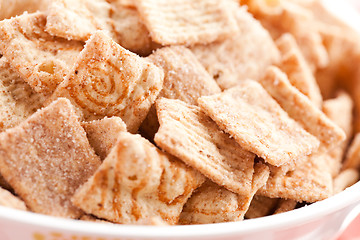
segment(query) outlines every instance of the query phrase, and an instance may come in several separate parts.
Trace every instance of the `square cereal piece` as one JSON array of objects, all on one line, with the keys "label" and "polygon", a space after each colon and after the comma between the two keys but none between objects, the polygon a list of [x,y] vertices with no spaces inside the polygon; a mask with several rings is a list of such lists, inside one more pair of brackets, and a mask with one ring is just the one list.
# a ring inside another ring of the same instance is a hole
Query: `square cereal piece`
[{"label": "square cereal piece", "polygon": [[47,8],[50,0],[0,0],[0,20],[17,16],[23,14],[26,10],[26,12],[30,13],[38,11],[45,11]]},{"label": "square cereal piece", "polygon": [[14,71],[5,57],[0,57],[0,100],[3,104],[0,104],[0,132],[4,130],[15,126],[35,112],[37,109],[41,108],[46,99],[46,95],[34,92],[28,84]]},{"label": "square cereal piece", "polygon": [[339,172],[341,168],[343,158],[349,142],[352,135],[352,126],[353,116],[352,118],[353,110],[353,102],[350,96],[346,92],[340,91],[335,98],[324,101],[322,109],[326,116],[336,124],[342,129],[343,129],[346,135],[346,139],[339,145],[329,150],[327,154],[330,156],[329,160],[328,165],[331,169],[332,176],[335,177]]},{"label": "square cereal piece", "polygon": [[276,208],[279,201],[279,199],[277,198],[270,198],[255,194],[253,198],[247,211],[245,215],[245,219],[250,219],[262,217],[267,216],[273,213]]},{"label": "square cereal piece", "polygon": [[316,107],[320,108],[322,104],[322,98],[319,87],[314,76],[312,71],[301,52],[295,39],[290,33],[286,33],[276,40],[276,44],[279,49],[281,53],[281,60],[278,65],[281,70],[286,73],[289,79],[290,83],[294,86],[301,92],[309,98],[310,100]]},{"label": "square cereal piece", "polygon": [[320,140],[320,146],[319,150],[324,152],[338,145],[345,140],[345,134],[343,130],[332,121],[304,95],[297,89],[291,85],[286,75],[278,68],[273,66],[268,68],[263,78],[260,79],[260,82],[266,90],[279,104],[288,114],[292,118],[296,121],[308,132]]},{"label": "square cereal piece", "polygon": [[272,198],[278,198],[291,199],[300,202],[306,201],[310,203],[326,199],[332,195],[332,177],[329,169],[327,165],[328,157],[326,154],[313,154],[308,157],[307,161],[292,171],[285,173],[281,169],[271,166],[270,169],[270,176],[267,182],[263,187],[259,189],[258,194],[261,195]]},{"label": "square cereal piece", "polygon": [[46,19],[46,15],[43,13],[25,14],[11,19],[4,20],[0,22],[0,52],[6,57],[10,64],[19,74],[36,92],[52,92],[68,72],[83,47],[83,43],[76,41],[69,41],[65,39],[54,37],[45,31]]},{"label": "square cereal piece", "polygon": [[151,106],[154,102],[162,87],[163,81],[163,71],[150,62],[123,48],[102,32],[98,31],[88,40],[83,51],[80,54],[73,68],[55,91],[51,99],[55,99],[59,97],[65,97],[69,99],[83,116],[84,120],[91,120],[100,119],[106,116],[118,116],[126,123],[127,129],[131,132],[136,132],[141,123],[145,118]]},{"label": "square cereal piece", "polygon": [[125,131],[126,133],[126,126],[124,122],[118,117],[112,117],[108,118],[106,117],[99,120],[95,120],[88,122],[83,122],[82,125],[85,130],[90,144],[94,148],[95,152],[101,159],[105,159],[109,153],[111,149],[116,143],[119,133]]},{"label": "square cereal piece", "polygon": [[73,203],[87,213],[113,222],[127,224],[134,224],[140,221],[144,221],[155,216],[161,217],[165,221],[170,224],[176,224],[183,206],[194,190],[204,182],[204,177],[196,171],[187,167],[182,163],[176,159],[162,152],[145,139],[138,135],[123,132],[119,134],[118,141],[97,171],[83,186],[78,189],[72,199]]},{"label": "square cereal piece", "polygon": [[7,190],[2,188],[0,188],[0,205],[3,206],[26,211],[27,209],[24,202],[19,198],[17,197]]},{"label": "square cereal piece", "polygon": [[358,169],[348,168],[339,173],[339,175],[334,178],[333,186],[333,190],[334,194],[335,194],[339,193],[357,182],[360,178],[360,174]]},{"label": "square cereal piece", "polygon": [[219,0],[175,0],[171,1],[163,0],[137,0],[136,5],[139,13],[150,33],[152,40],[162,45],[193,45],[197,43],[210,43],[214,41],[224,39],[237,31],[237,27],[230,8],[227,6],[225,1]]},{"label": "square cereal piece", "polygon": [[316,138],[308,133],[297,123],[287,115],[287,114],[259,83],[251,80],[247,80],[235,87],[227,90],[222,93],[199,98],[198,101],[200,108],[215,121],[221,129],[228,133],[246,150],[253,153],[262,158],[268,163],[275,166],[279,166],[295,162],[299,159],[311,153],[318,148],[319,142]]},{"label": "square cereal piece", "polygon": [[360,169],[360,133],[356,133],[349,147],[344,160],[342,168],[345,169],[352,168],[356,169]]},{"label": "square cereal piece", "polygon": [[246,10],[235,5],[234,10],[234,14],[240,31],[224,41],[212,43],[207,45],[196,45],[190,48],[204,67],[216,81],[222,89],[227,89],[236,85],[240,82],[249,78],[256,80],[261,76],[263,71],[271,64],[276,63],[280,60],[279,52],[274,42],[266,29],[264,29],[258,21],[250,14]]},{"label": "square cereal piece", "polygon": [[277,207],[275,211],[274,210],[274,214],[278,214],[290,211],[295,209],[297,205],[297,201],[289,199],[280,199]]},{"label": "square cereal piece", "polygon": [[240,146],[227,134],[222,132],[215,123],[201,111],[199,107],[185,103],[179,100],[174,100],[163,98],[157,100],[156,106],[160,127],[154,138],[155,143],[165,151],[177,157],[188,165],[196,169],[217,184],[223,186],[229,190],[246,196],[251,190],[251,184],[253,173],[253,168],[255,155],[245,150]]},{"label": "square cereal piece", "polygon": [[94,172],[100,164],[100,159],[96,156],[94,151],[90,146],[85,132],[81,126],[75,111],[67,99],[60,99],[48,106],[38,111],[19,125],[0,134],[0,172],[8,183],[12,186],[15,191],[24,201],[31,211],[56,216],[75,218],[79,217],[83,213],[79,209],[72,204],[70,200],[76,189],[86,181]]},{"label": "square cereal piece", "polygon": [[[158,96],[173,99],[179,99],[187,103],[195,105],[197,104],[197,99],[201,96],[205,96],[221,92],[221,90],[215,81],[199,62],[190,50],[182,46],[173,46],[169,47],[165,47],[157,50],[147,58],[159,67],[161,67],[164,71],[164,79],[163,88]],[[143,123],[141,129],[143,133],[145,133],[152,140],[159,127],[155,107],[152,107],[147,117]]]},{"label": "square cereal piece", "polygon": [[194,193],[185,205],[180,217],[179,223],[183,224],[205,224],[225,222],[234,222],[243,220],[245,214],[248,209],[252,199],[257,190],[265,184],[269,176],[269,169],[265,164],[257,163],[254,168],[254,172],[251,191],[248,195],[239,195],[219,186],[209,180],[198,189]]}]

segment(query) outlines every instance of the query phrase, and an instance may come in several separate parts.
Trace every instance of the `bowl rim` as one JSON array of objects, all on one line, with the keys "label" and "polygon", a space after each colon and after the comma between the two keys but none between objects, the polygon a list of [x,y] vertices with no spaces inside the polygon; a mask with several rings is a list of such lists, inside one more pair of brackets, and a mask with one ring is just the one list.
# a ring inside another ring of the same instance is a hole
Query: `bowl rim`
[{"label": "bowl rim", "polygon": [[237,234],[246,234],[274,229],[285,229],[297,225],[307,223],[313,220],[319,219],[357,203],[360,204],[360,181],[352,186],[337,194],[324,200],[284,213],[253,219],[249,219],[238,222],[234,222],[198,225],[154,226],[127,225],[123,224],[108,224],[62,218],[18,210],[0,206],[0,219],[30,226],[39,227],[55,230],[61,232],[65,232],[90,235],[97,235],[111,237],[131,237],[165,239],[176,237],[181,238],[211,237],[232,235]]}]

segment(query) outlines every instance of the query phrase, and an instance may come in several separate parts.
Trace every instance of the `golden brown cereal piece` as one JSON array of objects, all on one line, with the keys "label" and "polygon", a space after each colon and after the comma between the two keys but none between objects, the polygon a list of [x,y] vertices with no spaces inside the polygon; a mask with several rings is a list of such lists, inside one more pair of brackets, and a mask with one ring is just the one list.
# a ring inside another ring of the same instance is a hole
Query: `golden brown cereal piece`
[{"label": "golden brown cereal piece", "polygon": [[156,134],[154,140],[159,147],[183,161],[190,166],[196,169],[217,184],[223,186],[229,190],[246,196],[251,190],[251,184],[253,173],[254,155],[241,147],[227,134],[222,132],[215,123],[201,111],[199,107],[187,104],[179,100],[174,100],[162,98],[157,100],[156,107],[160,125],[159,131]]},{"label": "golden brown cereal piece", "polygon": [[45,31],[46,17],[43,13],[35,13],[33,14],[24,14],[18,17],[6,20],[0,22],[0,50],[7,59],[10,64],[29,85],[37,92],[52,92],[68,72],[73,63],[83,47],[83,43],[75,41],[69,41],[65,39],[54,37]]},{"label": "golden brown cereal piece", "polygon": [[90,144],[94,148],[95,152],[101,159],[105,159],[109,153],[111,149],[116,143],[118,136],[120,132],[126,131],[126,126],[124,122],[118,117],[112,117],[108,118],[106,117],[99,120],[95,120],[88,122],[83,122],[82,125],[85,130]]},{"label": "golden brown cereal piece", "polygon": [[304,130],[301,126],[288,116],[284,110],[271,97],[259,83],[251,80],[247,80],[235,87],[227,90],[222,93],[209,96],[202,97],[198,99],[199,106],[218,124],[220,128],[231,135],[244,149],[253,153],[262,158],[268,163],[275,166],[279,166],[291,163],[311,153],[318,148],[319,142],[316,138]]},{"label": "golden brown cereal piece", "polygon": [[126,123],[127,129],[131,132],[136,132],[141,123],[145,118],[151,106],[155,100],[162,87],[163,81],[163,71],[150,62],[123,48],[102,32],[98,31],[88,40],[84,49],[80,54],[73,68],[53,94],[52,99],[60,97],[65,97],[71,100],[75,107],[82,113],[85,120],[89,120],[100,119],[106,116],[118,116]]},{"label": "golden brown cereal piece", "polygon": [[20,15],[25,11],[29,13],[37,11],[43,11],[47,9],[49,2],[49,0],[0,0],[0,20],[7,18],[16,17],[14,16]]},{"label": "golden brown cereal piece", "polygon": [[269,176],[269,169],[265,164],[257,163],[254,168],[254,172],[251,191],[249,195],[239,195],[215,184],[210,181],[207,182],[198,189],[191,197],[185,205],[182,213],[181,213],[179,222],[182,224],[204,224],[239,221],[243,220],[245,214],[256,191],[265,184]]},{"label": "golden brown cereal piece", "polygon": [[314,72],[318,68],[322,68],[327,66],[329,62],[327,52],[323,44],[322,39],[316,24],[314,24],[315,20],[313,13],[307,9],[291,1],[277,1],[272,4],[264,4],[264,0],[249,0],[251,1],[246,1],[250,11],[256,19],[258,19],[266,29],[268,29],[274,39],[278,38],[283,34],[287,32],[292,34],[295,38],[300,48],[311,68]]},{"label": "golden brown cereal piece", "polygon": [[137,0],[136,5],[140,15],[149,31],[153,41],[163,45],[193,45],[197,43],[209,43],[226,38],[238,30],[230,8],[227,6],[225,1],[211,0],[199,0],[195,1],[189,0],[175,0],[171,1],[163,0]]},{"label": "golden brown cereal piece", "polygon": [[297,201],[289,199],[280,199],[276,210],[275,210],[274,214],[277,214],[287,212],[295,209],[296,205],[297,205]]},{"label": "golden brown cereal piece", "polygon": [[76,218],[81,215],[81,211],[70,202],[71,197],[77,188],[89,178],[100,164],[100,159],[96,156],[94,151],[90,146],[85,132],[81,126],[75,111],[67,99],[60,99],[48,106],[38,111],[19,125],[0,134],[0,172],[6,180],[13,188],[18,195],[22,198],[31,211],[55,216],[59,216],[71,218]]},{"label": "golden brown cereal piece", "polygon": [[335,123],[345,131],[346,137],[345,141],[338,146],[329,150],[327,154],[330,156],[329,160],[328,165],[331,169],[332,176],[335,177],[339,173],[346,148],[347,148],[349,141],[352,135],[352,122],[353,118],[352,114],[353,110],[353,102],[350,96],[345,92],[342,91],[337,94],[336,98],[331,99],[324,101],[323,108],[323,112]]},{"label": "golden brown cereal piece", "polygon": [[280,54],[267,30],[264,29],[258,21],[251,16],[245,9],[237,7],[233,10],[240,30],[237,34],[235,34],[230,38],[223,41],[214,43],[207,45],[197,45],[191,48],[191,49],[198,59],[217,82],[222,89],[227,89],[236,85],[240,82],[249,78],[256,80],[260,77],[265,69],[270,65],[279,61]]},{"label": "golden brown cereal piece", "polygon": [[176,159],[162,152],[145,139],[138,135],[123,132],[119,134],[118,142],[93,176],[81,187],[77,191],[72,199],[73,203],[82,209],[87,213],[116,223],[133,224],[150,218],[156,216],[160,217],[169,224],[173,224],[177,223],[180,213],[185,203],[193,191],[203,183],[204,177],[196,171],[187,167],[182,163]]},{"label": "golden brown cereal piece", "polygon": [[322,111],[312,104],[310,100],[291,85],[286,75],[282,71],[275,67],[269,67],[264,76],[260,81],[263,86],[267,91],[279,104],[288,114],[292,118],[300,124],[308,132],[316,137],[320,140],[320,151],[326,151],[338,145],[345,140],[345,135],[344,131],[326,116]]},{"label": "golden brown cereal piece", "polygon": [[[221,90],[217,84],[195,57],[190,50],[182,46],[173,46],[169,47],[165,47],[158,50],[149,56],[148,59],[164,70],[164,79],[163,88],[158,96],[173,99],[179,99],[190,104],[196,105],[199,97],[221,92]],[[143,123],[141,129],[144,133],[152,140],[159,127],[155,107],[152,107],[146,119]]]},{"label": "golden brown cereal piece", "polygon": [[296,169],[285,173],[281,169],[274,167],[270,167],[270,176],[265,186],[259,189],[258,194],[272,198],[282,198],[295,200],[299,202],[305,201],[308,202],[316,202],[327,198],[332,195],[332,177],[327,165],[327,154],[313,154],[309,156],[307,161]]},{"label": "golden brown cereal piece", "polygon": [[276,42],[277,46],[281,53],[282,57],[278,67],[289,76],[288,77],[291,84],[297,88],[300,92],[307,96],[316,107],[320,108],[322,104],[322,98],[319,87],[313,74],[311,69],[302,54],[294,38],[291,34],[287,33],[281,36]]},{"label": "golden brown cereal piece", "polygon": [[263,217],[272,214],[277,206],[279,199],[277,198],[270,198],[262,196],[256,194],[253,198],[247,211],[245,215],[245,218],[249,219]]},{"label": "golden brown cereal piece", "polygon": [[31,88],[11,67],[5,56],[0,59],[0,97],[2,104],[0,104],[0,132],[8,128],[13,127],[28,117],[41,107],[46,98],[44,94],[35,93]]},{"label": "golden brown cereal piece", "polygon": [[344,170],[334,179],[333,186],[333,193],[335,194],[339,193],[357,182],[360,178],[360,174],[358,169],[349,168]]},{"label": "golden brown cereal piece", "polygon": [[13,194],[6,190],[2,188],[0,188],[0,205],[3,206],[17,209],[26,211],[27,209],[24,202],[19,198],[13,195]]},{"label": "golden brown cereal piece", "polygon": [[345,169],[351,168],[358,169],[360,168],[360,133],[357,133],[354,137],[352,141],[346,154],[346,155],[342,168]]}]

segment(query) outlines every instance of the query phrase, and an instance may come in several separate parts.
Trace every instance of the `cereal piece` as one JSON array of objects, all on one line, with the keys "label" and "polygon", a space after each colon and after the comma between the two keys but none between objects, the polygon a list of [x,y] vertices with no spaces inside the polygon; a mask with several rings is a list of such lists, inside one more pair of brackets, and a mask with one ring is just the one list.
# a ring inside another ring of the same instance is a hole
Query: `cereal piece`
[{"label": "cereal piece", "polygon": [[43,11],[47,9],[49,2],[49,0],[0,0],[0,20],[7,18],[16,17],[14,16],[20,15],[25,11],[29,13],[37,11]]},{"label": "cereal piece", "polygon": [[209,43],[226,38],[237,31],[236,23],[230,11],[231,9],[227,6],[225,1],[209,0],[175,0],[171,1],[163,0],[138,0],[136,3],[139,13],[150,33],[152,40],[163,45],[193,45],[197,43]]},{"label": "cereal piece", "polygon": [[100,164],[100,159],[95,155],[94,151],[90,146],[85,132],[81,126],[75,111],[68,100],[64,99],[59,100],[40,110],[19,125],[0,134],[0,172],[9,184],[13,187],[15,191],[24,201],[31,211],[56,216],[75,218],[81,216],[81,211],[70,202],[71,197],[77,188],[87,180],[93,173]]},{"label": "cereal piece", "polygon": [[342,129],[343,129],[346,135],[346,140],[336,147],[329,150],[327,154],[330,156],[329,160],[328,165],[331,169],[332,177],[336,176],[339,172],[341,167],[345,151],[348,145],[350,139],[352,135],[352,119],[353,103],[351,97],[347,93],[343,92],[339,92],[337,97],[333,99],[325,100],[323,106],[323,111],[325,114],[327,116]]},{"label": "cereal piece", "polygon": [[280,199],[276,211],[275,209],[274,214],[278,214],[290,211],[295,209],[296,205],[297,205],[297,201],[296,201],[289,199]]},{"label": "cereal piece", "polygon": [[289,79],[290,83],[298,89],[302,93],[307,96],[310,100],[316,107],[320,108],[322,104],[322,98],[319,87],[313,74],[311,70],[301,52],[293,36],[287,33],[282,35],[276,42],[277,46],[281,52],[282,56],[281,60],[279,64],[279,68],[286,73]]},{"label": "cereal piece", "polygon": [[116,223],[133,224],[150,218],[156,216],[160,217],[169,224],[176,224],[183,206],[194,190],[203,183],[204,177],[196,171],[189,168],[179,161],[162,152],[145,139],[138,135],[123,132],[119,134],[118,142],[93,176],[81,187],[77,191],[72,199],[73,203],[85,211],[99,217]]},{"label": "cereal piece", "polygon": [[264,70],[270,65],[279,61],[279,52],[269,34],[261,25],[258,21],[251,16],[244,8],[235,8],[235,15],[240,31],[232,36],[232,37],[221,42],[218,42],[207,45],[197,45],[191,48],[191,49],[198,59],[217,82],[222,89],[227,89],[236,85],[240,82],[249,78],[255,80],[259,78]]},{"label": "cereal piece", "polygon": [[291,33],[295,38],[310,67],[314,71],[318,68],[322,68],[327,66],[329,62],[328,54],[323,44],[322,39],[316,24],[314,24],[315,21],[313,13],[307,9],[291,1],[277,1],[272,4],[264,4],[264,1],[260,0],[251,0],[246,2],[249,7],[249,11],[258,19],[266,29],[268,29],[274,39],[278,38],[285,33]]},{"label": "cereal piece", "polygon": [[124,122],[118,117],[114,117],[108,118],[106,117],[100,120],[96,120],[89,122],[83,122],[82,125],[85,130],[90,144],[94,148],[95,152],[101,159],[105,159],[109,153],[111,149],[116,143],[118,136],[120,132],[126,131],[126,126]]},{"label": "cereal piece", "polygon": [[217,184],[223,186],[229,190],[242,195],[246,195],[250,193],[251,189],[251,183],[253,174],[254,154],[244,150],[227,134],[222,132],[215,123],[201,111],[199,107],[187,104],[179,100],[174,100],[162,98],[156,102],[156,107],[160,125],[159,130],[155,136],[154,140],[159,147],[183,161],[190,166],[196,169]]},{"label": "cereal piece", "polygon": [[26,211],[27,209],[24,202],[20,199],[8,191],[2,188],[0,188],[0,205],[3,206],[12,208]]},{"label": "cereal piece", "polygon": [[18,124],[23,121],[41,107],[46,98],[43,94],[35,93],[31,88],[11,67],[5,56],[0,59],[0,97],[2,104],[0,104],[0,132],[8,128],[14,127]]},{"label": "cereal piece", "polygon": [[80,219],[80,220],[94,222],[101,223],[114,224],[110,222],[102,219],[96,218],[96,217],[92,215],[84,214]]},{"label": "cereal piece", "polygon": [[265,186],[259,189],[258,194],[272,198],[282,198],[295,200],[299,202],[316,202],[327,198],[332,195],[332,177],[327,166],[327,154],[313,154],[308,157],[308,160],[303,165],[299,166],[295,170],[285,173],[281,170],[275,167],[270,167],[270,176]]},{"label": "cereal piece", "polygon": [[29,85],[37,92],[52,92],[62,80],[69,70],[70,66],[74,63],[76,57],[84,46],[81,42],[74,41],[70,41],[52,36],[45,31],[46,17],[43,13],[36,13],[32,14],[24,14],[18,17],[6,20],[0,21],[0,50],[7,59],[10,64]]},{"label": "cereal piece", "polygon": [[136,132],[141,123],[145,118],[150,108],[160,91],[163,83],[163,71],[151,63],[128,51],[117,44],[109,37],[99,30],[88,40],[84,49],[80,54],[73,68],[56,90],[51,98],[65,97],[71,100],[82,114],[84,119],[89,120],[100,119],[106,116],[117,116],[122,118],[130,132]]},{"label": "cereal piece", "polygon": [[357,133],[351,143],[347,152],[343,165],[343,169],[353,168],[355,169],[359,169],[360,167],[360,133]]},{"label": "cereal piece", "polygon": [[62,37],[73,40],[78,40],[85,41],[97,30],[105,30],[118,43],[123,47],[137,53],[144,55],[150,54],[152,50],[158,47],[151,39],[148,31],[144,24],[142,23],[137,10],[132,6],[122,1],[88,0],[79,0],[75,1],[69,0],[54,0],[49,8],[47,19],[46,29],[51,35]]},{"label": "cereal piece", "polygon": [[[163,69],[165,74],[164,79],[163,88],[159,95],[159,96],[172,99],[179,99],[190,104],[196,105],[199,97],[221,92],[221,90],[214,80],[206,71],[189,49],[182,46],[173,46],[169,47],[161,48],[147,58]],[[143,122],[141,130],[152,140],[159,127],[155,109],[153,106],[144,122]]]},{"label": "cereal piece", "polygon": [[111,27],[108,21],[109,21],[111,6],[106,0],[53,0],[49,7],[46,26],[46,31],[53,35],[73,40],[85,41],[97,30],[105,30],[109,32],[111,31]]},{"label": "cereal piece", "polygon": [[220,128],[231,135],[244,149],[253,153],[262,158],[268,163],[277,166],[293,162],[302,157],[308,155],[318,148],[319,142],[316,138],[308,133],[297,123],[287,115],[270,95],[264,90],[258,82],[248,80],[243,82],[236,87],[229,89],[222,93],[210,96],[202,97],[198,99],[199,106],[218,124]]},{"label": "cereal piece", "polygon": [[272,214],[277,206],[279,199],[277,198],[270,198],[258,195],[255,195],[252,200],[248,209],[245,215],[245,218],[249,219],[263,217]]},{"label": "cereal piece", "polygon": [[260,81],[263,86],[267,91],[279,104],[288,114],[289,116],[302,125],[305,130],[316,137],[320,140],[320,147],[319,151],[326,151],[338,145],[345,140],[345,134],[343,130],[332,121],[320,110],[311,103],[311,101],[291,85],[286,75],[282,71],[275,67],[269,67],[264,76]]},{"label": "cereal piece", "polygon": [[266,165],[259,163],[255,165],[252,185],[250,194],[246,195],[239,195],[215,184],[209,181],[199,188],[192,196],[185,205],[179,221],[182,224],[203,224],[240,221],[243,220],[245,214],[256,191],[265,184],[269,176],[269,170]]},{"label": "cereal piece", "polygon": [[334,180],[333,187],[334,191],[333,189],[334,194],[335,194],[339,193],[357,182],[360,178],[360,174],[358,170],[358,169],[349,168],[342,171]]}]

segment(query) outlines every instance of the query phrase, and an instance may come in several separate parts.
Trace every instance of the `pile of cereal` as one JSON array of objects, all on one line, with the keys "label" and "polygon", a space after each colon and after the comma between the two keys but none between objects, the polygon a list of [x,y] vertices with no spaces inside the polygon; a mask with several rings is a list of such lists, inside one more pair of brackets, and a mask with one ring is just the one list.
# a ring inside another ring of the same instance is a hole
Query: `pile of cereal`
[{"label": "pile of cereal", "polygon": [[125,224],[202,224],[235,221],[281,213],[331,197],[359,180],[360,156],[360,100],[360,36],[325,9],[320,0],[295,1],[291,0],[115,0],[0,0],[0,178],[0,205],[59,217]]}]

